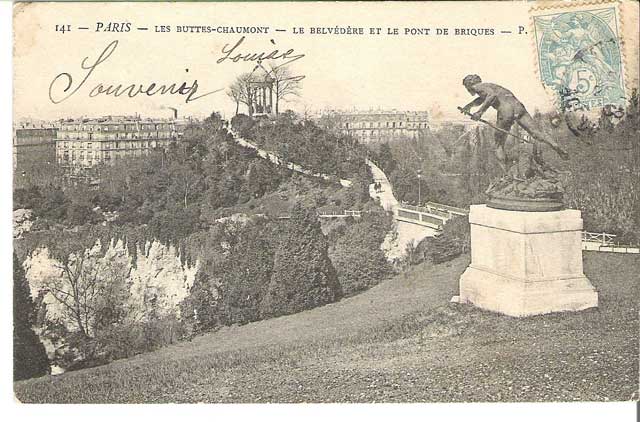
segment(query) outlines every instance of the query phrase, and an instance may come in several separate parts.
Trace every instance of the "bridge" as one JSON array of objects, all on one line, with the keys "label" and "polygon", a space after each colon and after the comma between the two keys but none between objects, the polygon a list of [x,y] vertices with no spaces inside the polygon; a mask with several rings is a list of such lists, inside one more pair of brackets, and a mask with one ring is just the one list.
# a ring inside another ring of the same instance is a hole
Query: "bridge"
[{"label": "bridge", "polygon": [[467,217],[469,212],[464,209],[428,201],[424,206],[413,206],[402,202],[396,209],[396,220],[408,223],[424,226],[440,231],[442,230],[447,221],[457,216]]}]

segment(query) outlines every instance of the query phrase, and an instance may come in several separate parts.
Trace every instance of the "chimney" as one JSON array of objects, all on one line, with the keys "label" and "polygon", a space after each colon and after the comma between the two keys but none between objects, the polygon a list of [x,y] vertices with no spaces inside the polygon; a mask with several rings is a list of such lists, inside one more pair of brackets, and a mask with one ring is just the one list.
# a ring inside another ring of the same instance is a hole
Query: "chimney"
[{"label": "chimney", "polygon": [[178,110],[176,108],[168,107],[169,109],[173,111],[173,117],[176,121],[178,117]]}]

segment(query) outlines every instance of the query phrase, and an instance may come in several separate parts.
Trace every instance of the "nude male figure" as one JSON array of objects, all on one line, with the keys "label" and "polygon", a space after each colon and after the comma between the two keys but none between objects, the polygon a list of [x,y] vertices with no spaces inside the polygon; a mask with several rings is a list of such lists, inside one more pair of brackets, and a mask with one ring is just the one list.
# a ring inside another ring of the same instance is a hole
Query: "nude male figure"
[{"label": "nude male figure", "polygon": [[495,131],[496,155],[506,173],[506,155],[504,149],[507,134],[515,121],[528,132],[534,140],[545,143],[552,147],[564,161],[569,158],[568,153],[552,140],[547,138],[525,107],[514,95],[511,91],[499,85],[490,83],[483,83],[479,75],[468,75],[463,80],[463,84],[471,95],[479,96],[461,109],[462,113],[468,113],[472,107],[479,106],[478,110],[470,116],[474,120],[479,120],[490,106],[497,110],[497,119],[496,126],[506,132]]}]

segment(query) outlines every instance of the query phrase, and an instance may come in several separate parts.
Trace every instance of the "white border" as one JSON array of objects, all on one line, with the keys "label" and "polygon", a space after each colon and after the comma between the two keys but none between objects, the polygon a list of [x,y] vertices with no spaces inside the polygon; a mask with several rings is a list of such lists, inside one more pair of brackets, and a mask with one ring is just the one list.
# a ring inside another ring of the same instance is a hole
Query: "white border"
[{"label": "white border", "polygon": [[636,403],[559,403],[523,404],[447,404],[317,405],[154,405],[137,406],[105,405],[60,406],[52,405],[22,405],[14,403],[12,384],[12,286],[11,229],[12,165],[11,151],[12,92],[12,3],[0,0],[0,130],[3,142],[0,166],[1,175],[0,210],[0,258],[4,274],[0,306],[2,310],[2,347],[0,359],[1,376],[0,403],[4,420],[45,422],[82,420],[95,422],[121,420],[183,421],[187,420],[208,421],[233,421],[252,420],[262,422],[272,420],[322,421],[343,420],[392,421],[432,420],[456,421],[460,420],[502,422],[603,421],[636,421]]}]

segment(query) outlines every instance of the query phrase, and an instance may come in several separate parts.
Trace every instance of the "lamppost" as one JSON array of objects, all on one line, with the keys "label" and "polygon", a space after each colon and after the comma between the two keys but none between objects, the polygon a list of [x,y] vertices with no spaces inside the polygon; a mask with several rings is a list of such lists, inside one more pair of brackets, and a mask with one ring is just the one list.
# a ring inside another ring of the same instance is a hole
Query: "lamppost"
[{"label": "lamppost", "polygon": [[422,205],[421,204],[421,184],[422,170],[420,169],[419,168],[417,172],[418,184],[418,206]]}]

